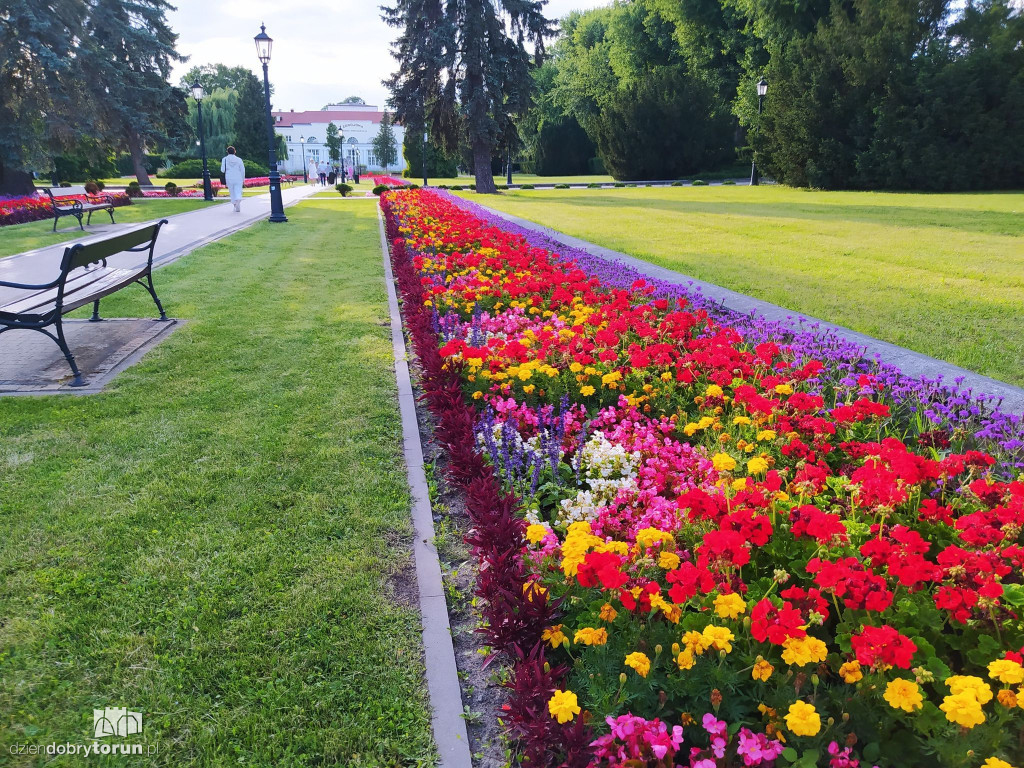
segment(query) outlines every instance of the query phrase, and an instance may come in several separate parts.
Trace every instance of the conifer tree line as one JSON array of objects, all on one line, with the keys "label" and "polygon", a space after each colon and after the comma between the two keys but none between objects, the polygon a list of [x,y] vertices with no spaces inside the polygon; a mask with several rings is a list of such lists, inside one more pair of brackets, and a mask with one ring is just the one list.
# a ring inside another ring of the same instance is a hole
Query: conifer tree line
[{"label": "conifer tree line", "polygon": [[[402,31],[393,51],[399,66],[391,81],[397,118],[407,126],[407,159],[423,165],[415,138],[426,124],[432,136],[431,154],[474,168],[478,190],[491,189],[490,168],[511,143],[524,169],[550,175],[607,171],[619,179],[668,179],[757,160],[762,172],[785,184],[823,188],[940,190],[1024,187],[1024,13],[1009,0],[615,0],[608,7],[569,14],[555,31],[537,0],[395,0],[384,18]],[[770,84],[759,115],[756,83],[763,78]]]},{"label": "conifer tree line", "polygon": [[203,107],[204,136],[210,157],[219,158],[229,143],[258,171],[268,156],[263,86],[249,69],[215,64],[193,67],[176,86],[168,82],[172,65],[183,60],[176,50],[177,37],[165,18],[172,5],[166,0],[6,0],[0,7],[0,194],[25,194],[33,192],[31,171],[78,181],[90,176],[132,174],[144,185],[158,163],[199,157],[197,111],[189,86],[198,80],[207,92]]}]

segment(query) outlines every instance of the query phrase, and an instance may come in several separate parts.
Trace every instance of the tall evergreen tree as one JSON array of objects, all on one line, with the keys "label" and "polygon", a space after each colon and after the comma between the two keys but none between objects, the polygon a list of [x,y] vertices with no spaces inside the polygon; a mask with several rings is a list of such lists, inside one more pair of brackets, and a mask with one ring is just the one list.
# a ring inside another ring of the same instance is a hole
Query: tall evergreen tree
[{"label": "tall evergreen tree", "polygon": [[52,166],[49,158],[52,151],[71,146],[91,127],[92,104],[77,85],[83,75],[81,58],[76,55],[77,41],[83,37],[82,21],[88,16],[86,0],[5,0],[0,12],[0,195],[30,194],[33,189],[31,170],[48,171]]},{"label": "tall evergreen tree", "polygon": [[512,118],[525,113],[529,106],[532,83],[530,61],[525,45],[532,42],[537,60],[543,56],[544,37],[553,31],[550,23],[541,12],[547,0],[394,0],[394,5],[384,8],[384,21],[403,30],[393,47],[399,70],[384,83],[391,88],[395,117],[410,129],[429,124],[431,135],[437,136],[448,150],[456,150],[461,137],[466,135],[471,148],[478,192],[496,192],[491,167],[492,153],[512,127]]},{"label": "tall evergreen tree", "polygon": [[386,172],[388,167],[395,164],[398,158],[397,143],[388,114],[385,110],[378,133],[371,142],[378,162]]},{"label": "tall evergreen tree", "polygon": [[341,156],[343,136],[340,133],[337,126],[332,121],[327,125],[325,141],[329,159],[332,163],[341,161]]},{"label": "tall evergreen tree", "polygon": [[183,60],[174,48],[177,37],[168,24],[164,14],[173,8],[167,0],[88,0],[88,13],[82,45],[82,66],[89,73],[81,82],[89,89],[100,115],[99,125],[111,141],[127,148],[132,158],[138,181],[144,185],[150,182],[145,166],[145,150],[152,143],[182,136],[187,111],[184,92],[168,83],[172,62]]},{"label": "tall evergreen tree", "polygon": [[235,113],[234,136],[234,145],[239,156],[265,165],[268,161],[269,149],[267,142],[267,134],[264,91],[260,80],[249,71],[248,77],[243,78],[238,90],[238,100]]}]

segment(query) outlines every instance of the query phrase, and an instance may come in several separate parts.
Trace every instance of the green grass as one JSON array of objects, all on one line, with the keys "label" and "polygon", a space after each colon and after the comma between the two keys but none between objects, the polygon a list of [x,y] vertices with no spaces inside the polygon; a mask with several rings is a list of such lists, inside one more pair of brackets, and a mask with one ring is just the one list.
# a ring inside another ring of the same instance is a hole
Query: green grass
[{"label": "green grass", "polygon": [[1024,193],[914,194],[806,191],[776,186],[593,190],[586,194],[562,191],[526,191],[481,198],[466,192],[469,198],[584,239],[799,312],[809,314],[1015,384],[1024,384]]},{"label": "green grass", "polygon": [[[527,174],[513,173],[513,184],[526,184],[591,183],[612,183],[614,179],[609,175],[546,176],[540,176],[533,174]],[[461,185],[466,186],[475,183],[475,177],[470,175],[464,175],[459,177],[441,178],[428,178],[431,186],[443,184],[450,185]],[[494,178],[496,184],[500,185],[506,183],[506,175],[497,173]],[[412,182],[422,184],[422,177],[407,179]]]},{"label": "green grass", "polygon": [[[260,223],[157,272],[155,283],[170,314],[189,322],[99,396],[0,399],[0,752],[4,766],[40,765],[41,759],[9,756],[10,744],[89,741],[92,708],[121,705],[144,713],[143,743],[160,747],[155,757],[130,759],[134,766],[385,766],[434,764],[410,546],[411,529],[378,230],[374,207],[307,202],[288,210],[288,225]],[[154,307],[144,290],[131,287],[102,303],[105,316],[152,316]],[[82,759],[57,758],[46,765],[82,765]],[[122,765],[124,758],[104,759],[97,764]]]},{"label": "green grass", "polygon": [[[74,225],[74,231],[52,233],[53,218],[16,225],[0,227],[0,257],[35,249],[95,234],[95,225],[109,222],[109,216],[101,211],[93,214],[93,227],[87,226],[84,232],[79,229],[77,220],[72,217],[61,217],[57,229],[68,229]],[[160,199],[133,201],[133,205],[115,208],[115,221],[129,223],[142,222],[196,209],[208,204],[201,199],[176,200]]]}]

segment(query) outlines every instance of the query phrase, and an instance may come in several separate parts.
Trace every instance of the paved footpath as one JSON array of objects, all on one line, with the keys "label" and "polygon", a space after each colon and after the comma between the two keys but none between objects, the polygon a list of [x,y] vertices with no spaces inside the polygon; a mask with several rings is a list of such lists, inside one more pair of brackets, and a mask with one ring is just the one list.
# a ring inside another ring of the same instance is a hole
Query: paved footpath
[{"label": "paved footpath", "polygon": [[[154,266],[163,266],[198,248],[270,217],[270,195],[266,194],[243,198],[240,213],[236,213],[228,202],[212,204],[200,209],[167,216],[168,224],[162,228],[154,254]],[[40,284],[50,282],[57,277],[62,254],[68,245],[78,242],[89,242],[91,235],[86,237],[23,253],[0,258],[0,280],[32,284]],[[282,190],[283,199],[286,207],[320,191],[320,187],[296,185]],[[86,231],[94,231],[96,237],[106,237],[119,231],[140,226],[145,222],[90,227]],[[109,265],[128,267],[145,261],[146,254],[125,254],[109,259]],[[0,304],[24,293],[12,289],[0,288]]]}]

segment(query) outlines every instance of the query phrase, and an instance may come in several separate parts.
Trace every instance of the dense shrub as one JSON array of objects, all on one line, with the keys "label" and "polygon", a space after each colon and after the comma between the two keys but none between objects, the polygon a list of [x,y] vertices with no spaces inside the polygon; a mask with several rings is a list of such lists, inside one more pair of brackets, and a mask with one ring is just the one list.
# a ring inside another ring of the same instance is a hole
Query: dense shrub
[{"label": "dense shrub", "polygon": [[[202,179],[202,159],[187,159],[157,173],[158,177],[184,179]],[[269,176],[269,169],[265,166],[250,160],[243,159],[247,178]],[[209,158],[208,166],[212,177],[220,176],[220,161]]]},{"label": "dense shrub", "polygon": [[335,185],[335,189],[340,193],[342,197],[346,197],[352,192],[354,188],[350,185],[346,183],[340,183]]},{"label": "dense shrub", "polygon": [[132,198],[141,198],[143,195],[141,187],[137,181],[131,181],[127,186],[126,191],[127,195]]},{"label": "dense shrub", "polygon": [[708,182],[698,179],[692,181],[691,186],[706,186]]},{"label": "dense shrub", "polygon": [[379,184],[372,189],[372,193],[378,196],[389,189],[388,185],[383,184]]}]

